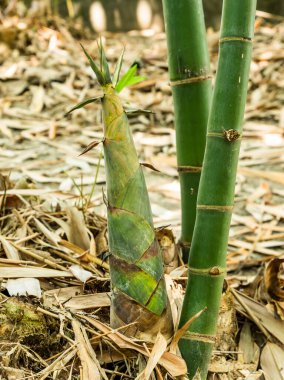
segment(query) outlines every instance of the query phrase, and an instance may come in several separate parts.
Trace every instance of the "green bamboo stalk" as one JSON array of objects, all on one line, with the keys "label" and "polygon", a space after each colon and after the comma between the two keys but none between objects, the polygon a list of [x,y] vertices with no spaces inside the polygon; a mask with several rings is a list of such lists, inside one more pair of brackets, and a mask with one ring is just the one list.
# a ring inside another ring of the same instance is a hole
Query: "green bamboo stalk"
[{"label": "green bamboo stalk", "polygon": [[182,228],[180,242],[183,254],[183,260],[187,263],[192,237],[196,214],[196,203],[206,140],[206,133],[211,93],[211,87],[210,66],[202,4],[202,0],[163,0],[163,6],[168,48],[168,56],[169,70],[174,102],[178,169],[181,189]]},{"label": "green bamboo stalk", "polygon": [[180,323],[181,327],[190,318],[205,307],[206,311],[190,325],[189,329],[180,341],[180,348],[188,366],[188,371],[191,379],[199,370],[202,379],[206,378],[207,370],[215,338],[220,299],[226,268],[226,256],[229,230],[233,205],[236,174],[242,131],[242,127],[251,57],[256,0],[224,0],[222,18],[219,59],[216,79],[208,125],[207,142],[197,202],[197,214],[189,262],[189,275],[185,298]]},{"label": "green bamboo stalk", "polygon": [[[171,332],[171,320],[163,272],[163,262],[153,225],[151,209],[148,194],[142,169],[138,159],[130,129],[127,116],[118,93],[126,86],[139,82],[143,78],[135,75],[136,66],[131,67],[127,73],[118,81],[122,60],[123,53],[117,64],[117,68],[111,79],[109,68],[102,47],[100,47],[101,70],[85,50],[84,51],[96,76],[103,90],[101,101],[103,113],[104,127],[104,136],[103,143],[105,162],[107,190],[108,229],[110,254],[110,269],[112,288],[111,323],[114,328],[135,322],[135,326],[127,330],[127,333],[137,335],[146,334],[150,336],[161,330],[168,336]],[[74,107],[71,111],[97,100],[97,97],[86,100]],[[99,143],[95,142],[88,146],[83,153],[95,146]]]}]

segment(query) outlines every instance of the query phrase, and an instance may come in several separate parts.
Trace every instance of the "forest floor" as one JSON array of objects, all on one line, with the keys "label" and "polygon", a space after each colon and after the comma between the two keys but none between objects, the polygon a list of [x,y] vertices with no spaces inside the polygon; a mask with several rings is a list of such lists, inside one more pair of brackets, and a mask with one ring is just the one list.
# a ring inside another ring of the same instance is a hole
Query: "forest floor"
[{"label": "forest floor", "polygon": [[[0,25],[0,284],[0,379],[135,379],[139,373],[142,379],[174,378],[183,372],[184,364],[176,352],[161,351],[158,342],[154,346],[129,338],[109,328],[109,267],[107,261],[106,209],[103,200],[105,181],[104,162],[100,147],[78,157],[91,141],[102,138],[101,106],[94,104],[74,112],[69,118],[63,117],[67,110],[85,98],[99,95],[98,86],[79,46],[79,41],[96,57],[96,36],[72,23],[55,18],[43,20],[7,17]],[[221,308],[218,335],[210,368],[209,379],[245,379],[252,380],[265,378],[271,380],[283,379],[284,345],[284,273],[281,265],[284,261],[284,97],[284,20],[261,14],[257,19],[243,137],[236,187],[236,194],[227,257],[228,271]],[[144,169],[152,205],[155,227],[167,226],[159,237],[164,255],[169,293],[176,323],[186,279],[186,266],[175,258],[176,250],[170,230],[178,242],[180,230],[180,200],[176,161],[174,121],[171,91],[168,80],[165,35],[146,32],[116,34],[104,33],[103,40],[112,68],[125,45],[124,70],[135,61],[139,64],[139,72],[147,77],[145,81],[121,92],[125,102],[130,108],[147,109],[154,112],[131,116],[130,122],[140,159],[158,168],[160,172]],[[208,36],[213,73],[215,73],[218,51],[218,33],[209,29]]]}]

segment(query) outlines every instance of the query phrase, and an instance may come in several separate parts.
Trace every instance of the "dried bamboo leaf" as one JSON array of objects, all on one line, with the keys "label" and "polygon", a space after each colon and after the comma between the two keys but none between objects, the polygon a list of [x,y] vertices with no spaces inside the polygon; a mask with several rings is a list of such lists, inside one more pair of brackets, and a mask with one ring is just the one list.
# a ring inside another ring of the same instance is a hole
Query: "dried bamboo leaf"
[{"label": "dried bamboo leaf", "polygon": [[[249,297],[237,291],[233,291],[232,294],[237,293],[239,297],[246,306],[250,310],[257,319],[259,324],[263,326],[267,331],[283,344],[284,344],[284,321],[277,319],[273,314],[269,312],[265,306],[261,304]],[[250,318],[247,312],[237,299],[236,301],[236,307],[238,311]]]},{"label": "dried bamboo leaf", "polygon": [[41,278],[64,277],[73,277],[72,273],[69,271],[64,271],[52,269],[36,267],[27,267],[23,268],[13,267],[0,267],[0,278]]},{"label": "dried bamboo leaf", "polygon": [[70,231],[69,232],[68,236],[68,240],[72,243],[85,250],[85,251],[89,249],[90,247],[90,240],[85,223],[82,212],[80,212],[77,208],[73,207],[70,207],[66,209],[66,210],[69,222]]},{"label": "dried bamboo leaf", "polygon": [[21,259],[19,254],[15,247],[12,245],[10,243],[4,236],[0,236],[0,240],[7,258],[11,260],[19,260]]},{"label": "dried bamboo leaf", "polygon": [[39,219],[34,218],[35,223],[39,231],[44,234],[48,241],[49,241],[55,245],[56,246],[57,246],[60,239],[60,237],[56,235],[53,231],[49,230],[43,223],[38,220]]},{"label": "dried bamboo leaf", "polygon": [[78,349],[78,355],[79,355],[82,367],[82,380],[101,380],[101,369],[99,363],[94,352],[92,348],[92,353],[90,353],[90,347],[88,346],[82,330],[83,328],[81,324],[77,320],[72,320],[72,325]]},{"label": "dried bamboo leaf", "polygon": [[187,321],[179,330],[175,333],[170,345],[170,352],[175,354],[177,353],[178,343],[179,341],[188,329],[189,327],[195,319],[196,319],[207,309],[205,308],[204,308]]},{"label": "dried bamboo leaf", "polygon": [[137,376],[139,379],[148,380],[162,356],[166,351],[167,347],[167,342],[163,335],[159,333],[158,333],[152,349],[146,366],[143,372]]},{"label": "dried bamboo leaf", "polygon": [[62,369],[62,366],[64,366],[76,355],[77,349],[76,347],[70,347],[66,350],[58,357],[48,366],[38,373],[39,377],[39,380],[43,380],[47,378],[53,372],[59,369]]},{"label": "dried bamboo leaf", "polygon": [[[107,333],[108,337],[122,349],[131,349],[137,351],[145,356],[149,357],[149,353],[145,349],[144,347],[138,344],[133,342],[131,339],[116,331],[99,321],[94,319],[87,316],[82,317],[92,325],[97,328],[104,333]],[[162,366],[173,376],[180,376],[185,374],[187,370],[186,365],[183,359],[175,355],[168,352],[165,352],[160,359],[158,363]]]},{"label": "dried bamboo leaf", "polygon": [[69,267],[70,272],[71,271],[75,278],[76,278],[82,282],[84,283],[91,278],[92,278],[93,274],[91,272],[84,269],[81,266],[77,265],[73,265]]},{"label": "dried bamboo leaf", "polygon": [[279,275],[281,265],[284,263],[284,259],[272,259],[268,264],[265,270],[264,277],[264,281],[266,289],[271,298],[278,301],[284,301],[284,294],[283,285],[284,281],[280,279]]},{"label": "dried bamboo leaf", "polygon": [[261,357],[260,363],[265,375],[265,380],[284,380],[284,370],[283,366],[284,360],[284,350],[279,346],[273,343],[268,342],[265,346],[262,352]]},{"label": "dried bamboo leaf", "polygon": [[64,305],[67,308],[77,310],[82,310],[98,308],[103,307],[109,307],[110,305],[110,293],[94,293],[96,294],[92,294],[77,296],[75,296],[68,300]]}]

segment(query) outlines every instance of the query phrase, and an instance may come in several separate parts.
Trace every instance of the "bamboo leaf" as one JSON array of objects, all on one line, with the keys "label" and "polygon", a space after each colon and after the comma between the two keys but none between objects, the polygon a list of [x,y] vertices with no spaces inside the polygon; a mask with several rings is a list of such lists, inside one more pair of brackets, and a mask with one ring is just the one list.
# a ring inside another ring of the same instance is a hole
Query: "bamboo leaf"
[{"label": "bamboo leaf", "polygon": [[[92,325],[94,326],[111,339],[116,345],[122,349],[130,349],[140,353],[147,357],[151,357],[150,356],[149,350],[146,350],[145,347],[140,344],[133,341],[133,340],[122,334],[118,331],[110,328],[110,327],[95,319],[85,315],[82,315],[82,318],[88,321]],[[172,377],[175,377],[185,375],[186,371],[186,367],[183,359],[180,357],[170,353],[171,352],[164,352],[161,357],[158,361],[158,364],[162,366],[169,372]]]},{"label": "bamboo leaf", "polygon": [[100,42],[98,44],[99,49],[100,53],[101,71],[103,74],[105,80],[105,84],[109,84],[112,83],[110,74],[109,70],[109,66],[107,61],[103,47],[102,41],[100,38]]},{"label": "bamboo leaf", "polygon": [[166,351],[167,347],[167,341],[163,335],[159,332],[155,340],[149,359],[145,368],[138,378],[145,380],[149,380],[151,376],[151,375],[162,356]]},{"label": "bamboo leaf", "polygon": [[[105,374],[104,373],[96,357],[96,355],[90,344],[84,328],[80,322],[74,319],[72,321],[72,326],[75,336],[75,338],[78,350],[78,355],[80,359],[82,368],[82,378],[86,380],[98,380],[102,379],[101,373]],[[103,378],[107,378],[104,375]]]},{"label": "bamboo leaf", "polygon": [[284,301],[284,295],[283,284],[280,277],[281,269],[281,267],[282,263],[283,265],[284,259],[274,258],[268,264],[265,271],[264,280],[266,289],[271,298],[274,300],[280,301]]},{"label": "bamboo leaf", "polygon": [[170,345],[170,352],[175,353],[177,352],[178,343],[179,341],[188,329],[189,327],[193,322],[196,319],[206,310],[206,307],[205,307],[188,320],[181,328],[177,330],[174,336]]},{"label": "bamboo leaf", "polygon": [[3,249],[5,253],[7,258],[13,260],[20,260],[20,258],[19,254],[17,250],[4,236],[0,236],[0,241]]},{"label": "bamboo leaf", "polygon": [[89,61],[90,65],[96,76],[99,83],[103,86],[106,84],[105,79],[101,71],[96,64],[92,58],[85,49],[83,45],[81,44],[80,44],[86,56]]},{"label": "bamboo leaf", "polygon": [[113,80],[112,81],[114,86],[116,86],[119,80],[120,73],[122,65],[123,58],[125,50],[124,47],[116,64],[116,65],[113,76]]},{"label": "bamboo leaf", "polygon": [[79,109],[83,107],[88,104],[95,102],[96,102],[96,101],[101,99],[101,97],[92,97],[94,98],[89,98],[84,100],[72,108],[64,115],[65,117],[75,110]]},{"label": "bamboo leaf", "polygon": [[79,156],[81,156],[86,153],[93,149],[94,148],[103,141],[98,141],[94,140],[96,141],[91,142],[83,151]]},{"label": "bamboo leaf", "polygon": [[265,379],[270,380],[282,380],[284,377],[283,360],[284,362],[284,352],[283,348],[273,343],[268,342],[265,346],[262,352],[260,362],[265,375]]},{"label": "bamboo leaf", "polygon": [[154,112],[150,110],[146,109],[142,109],[128,108],[126,106],[125,110],[125,114],[126,112],[127,116],[134,116],[143,115],[154,114]]},{"label": "bamboo leaf", "polygon": [[89,280],[93,276],[91,272],[86,270],[79,265],[75,264],[74,264],[70,266],[69,269],[73,274],[75,278],[84,283]]},{"label": "bamboo leaf", "polygon": [[145,77],[141,76],[137,76],[135,75],[137,70],[137,64],[136,64],[129,68],[129,69],[122,77],[119,81],[115,87],[115,88],[118,93],[122,91],[123,88],[136,84],[146,79]]},{"label": "bamboo leaf", "polygon": [[154,171],[159,172],[161,171],[156,168],[151,164],[142,162],[142,163],[139,164]]}]

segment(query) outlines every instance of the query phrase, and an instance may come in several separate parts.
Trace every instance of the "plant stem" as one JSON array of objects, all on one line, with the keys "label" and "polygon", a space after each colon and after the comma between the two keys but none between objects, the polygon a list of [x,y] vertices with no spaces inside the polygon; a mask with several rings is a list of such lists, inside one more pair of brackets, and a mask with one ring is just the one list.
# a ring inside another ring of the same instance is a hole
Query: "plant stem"
[{"label": "plant stem", "polygon": [[251,57],[256,0],[224,0],[222,18],[219,59],[216,79],[208,125],[207,142],[197,202],[197,214],[189,262],[189,276],[180,323],[181,327],[190,318],[205,307],[206,311],[194,321],[187,332],[180,341],[180,349],[187,363],[190,379],[200,370],[201,379],[206,379],[208,365],[215,338],[220,299],[226,268],[226,256],[229,230],[233,205],[236,175],[239,151],[242,133],[242,127]]},{"label": "plant stem", "polygon": [[169,70],[174,102],[178,169],[179,173],[181,190],[182,228],[180,242],[183,253],[183,260],[187,263],[192,237],[196,214],[196,203],[206,140],[206,133],[211,93],[210,66],[202,4],[202,0],[163,0],[164,15],[168,47],[168,56]]},{"label": "plant stem", "polygon": [[95,191],[95,188],[97,183],[99,171],[101,163],[101,160],[103,156],[103,151],[101,150],[99,154],[99,158],[98,163],[96,169],[96,171],[94,180],[90,193],[89,197],[86,204],[85,209],[87,210],[90,204]]}]

